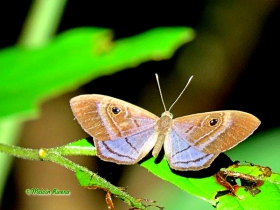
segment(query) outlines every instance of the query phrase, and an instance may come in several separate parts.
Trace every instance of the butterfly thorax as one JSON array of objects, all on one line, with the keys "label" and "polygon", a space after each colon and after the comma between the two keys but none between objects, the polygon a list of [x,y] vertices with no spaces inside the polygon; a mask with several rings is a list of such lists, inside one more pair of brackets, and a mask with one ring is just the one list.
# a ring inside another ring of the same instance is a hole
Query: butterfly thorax
[{"label": "butterfly thorax", "polygon": [[156,131],[160,134],[167,134],[171,128],[173,123],[172,115],[169,111],[165,111],[160,118],[156,123]]},{"label": "butterfly thorax", "polygon": [[165,111],[160,118],[156,123],[156,131],[158,135],[157,138],[157,140],[154,147],[152,154],[155,157],[157,157],[161,149],[163,144],[166,137],[166,136],[171,129],[173,124],[173,118],[172,114],[168,111]]}]

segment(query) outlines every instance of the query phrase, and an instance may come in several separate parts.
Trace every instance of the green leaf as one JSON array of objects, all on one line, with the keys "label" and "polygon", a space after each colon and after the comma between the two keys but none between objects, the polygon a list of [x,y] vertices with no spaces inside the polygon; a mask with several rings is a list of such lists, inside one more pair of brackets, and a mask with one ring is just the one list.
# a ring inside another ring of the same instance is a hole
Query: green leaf
[{"label": "green leaf", "polygon": [[75,141],[63,146],[52,149],[54,152],[58,152],[59,154],[64,156],[73,155],[77,155],[82,156],[80,155],[92,156],[96,156],[96,149],[93,145],[93,144],[88,141],[86,140],[88,139],[80,139],[82,140]]},{"label": "green leaf", "polygon": [[[238,197],[227,195],[222,196],[215,199],[217,192],[226,190],[226,188],[216,182],[216,180],[214,176],[203,178],[189,178],[173,173],[169,167],[166,159],[164,158],[160,163],[156,164],[154,158],[151,158],[141,163],[141,165],[160,178],[177,186],[192,195],[200,198],[208,202],[219,209],[280,209],[280,193],[279,188],[280,179],[279,174],[275,173],[268,177],[262,177],[262,172],[259,171],[258,166],[240,166],[236,168],[229,168],[226,170],[232,170],[247,175],[253,176],[259,180],[263,180],[264,184],[258,188],[262,191],[257,195],[253,196],[242,187],[237,190],[236,194]],[[264,132],[249,139],[246,149],[246,151],[249,151],[251,147],[249,142],[259,144],[258,148],[254,147],[255,152],[251,152],[251,159],[261,153],[255,151],[262,151],[265,138],[265,144],[272,146],[275,139],[279,139],[279,128],[268,132]],[[271,156],[275,153],[274,157],[279,156],[279,153],[273,152],[273,149],[266,148],[266,151],[272,151]],[[242,144],[235,149],[236,151],[244,144],[246,147],[246,143],[242,143]],[[247,159],[242,157],[241,161]],[[245,198],[241,200],[237,197],[243,198]],[[269,161],[266,165],[270,165]],[[274,163],[275,159],[273,159]]]},{"label": "green leaf", "polygon": [[29,117],[34,116],[37,112],[37,103],[44,98],[74,89],[83,84],[95,78],[105,75],[111,74],[122,69],[136,66],[145,61],[164,59],[170,58],[176,49],[184,43],[193,39],[194,34],[192,29],[184,27],[173,28],[156,28],[138,35],[114,41],[111,40],[112,34],[110,30],[98,28],[79,28],[68,31],[58,36],[45,46],[35,49],[27,49],[17,46],[5,49],[0,52],[0,98],[1,102],[0,109],[0,120],[10,116],[23,117]]},{"label": "green leaf", "polygon": [[115,196],[121,199],[129,205],[138,209],[142,209],[144,210],[148,209],[146,206],[137,199],[133,197],[126,193],[124,189],[113,186],[113,185],[99,177],[95,174],[89,171],[85,170],[76,170],[76,178],[77,178],[80,185],[86,187],[90,189],[102,189],[107,192],[109,192]]},{"label": "green leaf", "polygon": [[94,179],[92,179],[92,174],[90,174],[90,172],[85,171],[81,170],[77,170],[75,174],[77,179],[78,179],[79,184],[84,187],[94,186],[97,187],[99,186],[99,182]]},{"label": "green leaf", "polygon": [[77,147],[75,148],[79,147],[94,148],[93,144],[88,141],[86,140],[88,139],[83,139],[73,142],[70,143],[64,146],[65,147]]},{"label": "green leaf", "polygon": [[256,196],[251,195],[248,191],[246,191],[244,187],[239,187],[235,193],[237,197],[227,196],[222,196],[218,198],[219,201],[217,205],[217,209],[231,209],[235,210],[252,209],[262,209],[271,210],[280,208],[280,175],[276,173],[272,173],[271,175],[267,176],[260,170],[260,166],[254,166],[242,165],[237,167],[231,166],[225,171],[235,172],[242,175],[248,175],[258,180],[262,180],[265,182],[261,186],[257,187],[261,192],[255,195]]},{"label": "green leaf", "polygon": [[[219,209],[233,209],[237,210],[242,209],[280,209],[280,189],[279,191],[280,178],[279,174],[273,173],[270,177],[260,178],[256,168],[255,166],[241,166],[235,169],[235,171],[246,174],[250,175],[254,174],[257,178],[265,181],[263,185],[258,188],[262,191],[258,194],[253,196],[242,187],[239,188],[236,193],[237,196],[227,195],[222,196],[215,199],[217,192],[226,190],[226,188],[217,183],[213,175],[206,178],[187,178],[173,173],[170,169],[165,158],[158,164],[154,164],[155,158],[151,158],[141,164],[141,166],[145,167],[151,172],[162,179],[167,181],[175,185],[189,193],[202,199],[208,202]],[[242,197],[242,200],[238,199]]]},{"label": "green leaf", "polygon": [[[280,175],[277,173],[273,173],[269,167],[265,167],[257,165],[238,165],[237,167],[234,165],[227,168],[228,169],[224,169],[221,171],[229,172],[233,172],[237,173],[244,174],[254,177],[256,179],[261,180],[275,184],[275,188],[276,186],[279,190],[280,188]],[[265,171],[270,171],[271,175],[268,173]],[[269,170],[264,170],[267,168]],[[280,197],[279,198],[280,200]]]},{"label": "green leaf", "polygon": [[215,206],[216,202],[214,198],[218,190],[224,190],[224,188],[217,183],[214,177],[215,176],[211,176],[206,178],[187,178],[183,176],[178,175],[172,172],[170,168],[166,159],[164,158],[160,163],[156,164],[155,163],[155,158],[151,158],[141,163],[141,167],[142,166],[147,169],[155,175],[166,181],[167,181],[177,186],[187,192],[191,194],[201,198]]}]

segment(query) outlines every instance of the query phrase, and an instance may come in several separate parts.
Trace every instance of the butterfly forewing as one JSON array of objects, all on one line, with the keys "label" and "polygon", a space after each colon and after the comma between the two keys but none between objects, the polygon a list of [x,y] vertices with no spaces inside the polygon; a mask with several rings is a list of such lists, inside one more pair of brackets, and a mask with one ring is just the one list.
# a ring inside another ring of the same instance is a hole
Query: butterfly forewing
[{"label": "butterfly forewing", "polygon": [[151,128],[155,126],[156,121],[158,118],[157,116],[141,108],[124,101],[107,96],[101,95],[94,94],[90,95],[82,95],[75,97],[70,100],[70,105],[75,117],[86,132],[93,137],[98,140],[112,140],[130,136]]},{"label": "butterfly forewing", "polygon": [[176,118],[174,121],[173,129],[179,134],[181,138],[185,139],[189,144],[201,151],[205,153],[210,154],[220,153],[225,151],[233,147],[247,138],[258,127],[260,123],[259,119],[252,115],[251,114],[239,111],[217,111],[215,112],[210,112],[202,113]]}]

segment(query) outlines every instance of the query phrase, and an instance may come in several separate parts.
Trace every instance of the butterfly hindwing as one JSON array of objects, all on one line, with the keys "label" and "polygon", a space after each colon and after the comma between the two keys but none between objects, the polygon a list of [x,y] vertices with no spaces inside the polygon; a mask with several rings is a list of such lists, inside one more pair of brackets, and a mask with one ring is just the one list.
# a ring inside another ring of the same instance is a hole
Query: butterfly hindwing
[{"label": "butterfly hindwing", "polygon": [[212,162],[216,157],[219,154],[207,154],[200,151],[188,144],[187,141],[182,138],[173,130],[171,130],[167,136],[165,141],[164,148],[167,159],[169,163],[170,167],[176,170],[186,171],[189,170],[199,170],[203,168],[209,167]]},{"label": "butterfly hindwing", "polygon": [[147,155],[154,145],[156,140],[156,133],[154,132],[154,128],[151,128],[127,137],[114,140],[106,141],[101,141],[94,138],[95,145],[97,149],[97,153],[100,158],[107,161],[114,162],[120,164],[132,164],[136,163],[140,160]]},{"label": "butterfly hindwing", "polygon": [[105,141],[110,140],[119,139],[124,137],[128,137],[136,134],[148,129],[154,126],[158,117],[155,115],[141,108],[124,101],[107,96],[95,94],[89,95],[82,95],[75,97],[70,100],[70,104],[75,117],[85,131],[96,139]]}]

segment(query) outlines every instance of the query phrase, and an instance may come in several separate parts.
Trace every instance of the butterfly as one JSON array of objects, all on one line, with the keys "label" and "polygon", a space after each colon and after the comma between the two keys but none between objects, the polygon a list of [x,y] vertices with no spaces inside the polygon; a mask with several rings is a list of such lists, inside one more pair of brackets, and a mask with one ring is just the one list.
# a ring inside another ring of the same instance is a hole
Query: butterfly
[{"label": "butterfly", "polygon": [[232,110],[224,111],[217,111],[194,114],[173,119],[170,109],[176,102],[190,82],[191,78],[177,99],[167,111],[165,107],[157,76],[158,85],[165,110],[160,117],[159,117],[148,111],[125,101],[108,96],[96,94],[82,95],[74,97],[70,101],[70,105],[74,115],[81,126],[89,135],[93,137],[98,157],[105,161],[113,162],[119,164],[134,164],[138,162],[142,159],[152,150],[152,156],[157,157],[163,146],[169,166],[173,169],[181,171],[198,170],[209,167],[215,158],[221,153],[235,146],[244,140],[254,132],[260,124],[260,120],[251,114],[245,112]]}]

